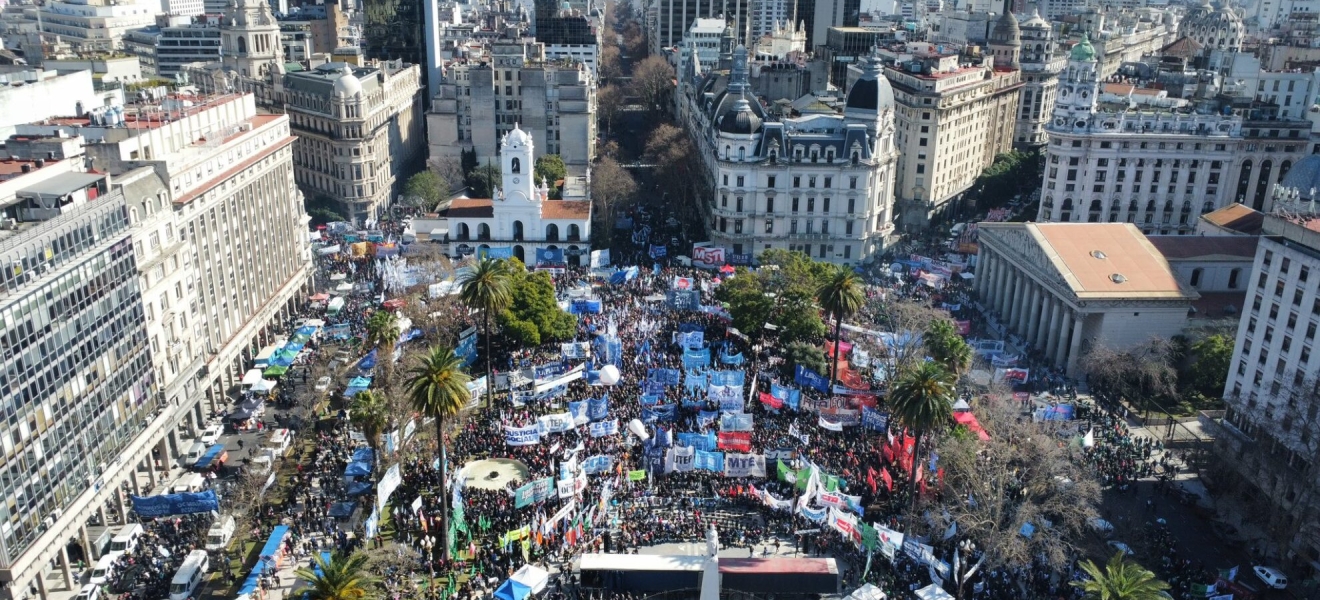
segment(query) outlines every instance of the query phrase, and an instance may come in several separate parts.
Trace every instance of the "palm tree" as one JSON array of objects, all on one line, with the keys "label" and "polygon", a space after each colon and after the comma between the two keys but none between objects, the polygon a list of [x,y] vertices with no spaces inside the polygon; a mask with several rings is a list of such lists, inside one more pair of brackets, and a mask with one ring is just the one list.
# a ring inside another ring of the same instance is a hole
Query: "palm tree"
[{"label": "palm tree", "polygon": [[493,383],[492,374],[493,358],[491,354],[491,321],[492,313],[500,313],[512,303],[512,294],[508,264],[503,260],[485,258],[461,274],[459,278],[461,301],[470,308],[482,311],[485,340],[485,355],[487,382],[487,407],[493,403]]},{"label": "palm tree", "polygon": [[929,433],[946,424],[952,419],[952,410],[955,394],[953,376],[938,362],[922,362],[913,368],[901,374],[895,382],[887,400],[895,420],[914,432],[913,459],[909,482],[914,506],[916,498],[916,476],[920,462],[922,441]]},{"label": "palm tree", "polygon": [[[361,431],[366,439],[368,446],[373,450],[374,460],[378,467],[380,460],[381,436],[389,424],[390,415],[383,396],[370,390],[366,390],[357,394],[351,402],[349,420],[351,425]],[[379,468],[374,468],[373,477],[379,477]]]},{"label": "palm tree", "polygon": [[936,319],[929,324],[923,338],[928,354],[936,361],[940,363],[956,377],[961,376],[971,364],[973,353],[971,348],[957,331],[951,319]]},{"label": "palm tree", "polygon": [[449,557],[449,533],[447,525],[449,514],[449,499],[444,435],[446,420],[462,411],[471,397],[467,387],[471,377],[462,370],[462,359],[457,356],[451,346],[434,346],[410,372],[407,387],[410,401],[414,409],[425,417],[434,418],[436,425],[437,456],[441,471],[442,491],[441,526],[444,533],[443,556],[447,561]]},{"label": "palm tree", "polygon": [[393,355],[395,344],[399,338],[400,334],[397,317],[393,311],[383,308],[373,313],[366,323],[366,342],[368,346],[375,346],[379,349],[377,363],[381,366],[383,378],[385,385],[389,384],[393,367]]},{"label": "palm tree", "polygon": [[1069,582],[1072,586],[1082,589],[1087,600],[1162,600],[1170,597],[1163,591],[1170,588],[1169,584],[1156,578],[1155,574],[1135,562],[1127,560],[1122,552],[1117,552],[1109,561],[1103,569],[1090,560],[1082,562],[1080,566],[1090,579]]},{"label": "palm tree", "polygon": [[843,320],[857,313],[864,304],[863,282],[855,272],[846,267],[839,267],[817,290],[815,298],[827,315],[835,319],[834,341],[835,349],[830,376],[832,389],[837,380],[841,326]]},{"label": "palm tree", "polygon": [[320,572],[313,568],[305,567],[296,570],[295,576],[310,583],[305,590],[307,600],[366,600],[377,596],[375,588],[380,579],[370,573],[367,566],[368,555],[361,553],[356,553],[345,557],[337,554],[328,560],[318,554],[312,559]]}]

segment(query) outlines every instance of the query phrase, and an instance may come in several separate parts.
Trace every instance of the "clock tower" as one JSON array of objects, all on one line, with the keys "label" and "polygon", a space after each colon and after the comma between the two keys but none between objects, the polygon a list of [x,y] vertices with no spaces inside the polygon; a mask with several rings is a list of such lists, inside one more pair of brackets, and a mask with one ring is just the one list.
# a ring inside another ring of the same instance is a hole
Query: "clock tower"
[{"label": "clock tower", "polygon": [[504,202],[524,202],[539,204],[540,198],[534,178],[534,154],[532,137],[515,125],[514,129],[504,136],[501,146],[500,154]]}]

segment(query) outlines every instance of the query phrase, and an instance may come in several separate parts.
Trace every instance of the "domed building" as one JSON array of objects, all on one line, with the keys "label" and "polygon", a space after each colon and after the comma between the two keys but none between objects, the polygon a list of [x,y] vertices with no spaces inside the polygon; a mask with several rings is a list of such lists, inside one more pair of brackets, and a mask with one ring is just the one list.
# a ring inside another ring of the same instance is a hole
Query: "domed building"
[{"label": "domed building", "polygon": [[1018,22],[1011,9],[1011,0],[1006,0],[1003,12],[994,24],[988,39],[988,47],[993,58],[995,69],[1018,69],[1021,46],[1021,30]]},{"label": "domed building", "polygon": [[1191,38],[1208,50],[1235,51],[1241,50],[1245,32],[1241,17],[1230,8],[1211,6],[1210,0],[1201,0],[1200,5],[1192,9],[1178,27],[1180,35]]},{"label": "domed building", "polygon": [[883,252],[893,230],[896,165],[894,93],[877,63],[868,61],[840,105],[834,108],[814,96],[806,96],[771,113],[749,84],[748,50],[740,45],[728,52],[725,70],[684,69],[690,82],[680,86],[679,112],[699,146],[714,193],[704,208],[710,240],[732,264],[749,264],[758,253],[771,248],[802,251],[817,259],[844,264],[860,264]]},{"label": "domed building", "polygon": [[1059,76],[1066,63],[1067,55],[1059,52],[1053,28],[1036,10],[1031,16],[1020,24],[1020,69],[1023,85],[1014,136],[1015,146],[1030,148],[1045,144],[1048,140],[1045,130],[1056,100]]}]

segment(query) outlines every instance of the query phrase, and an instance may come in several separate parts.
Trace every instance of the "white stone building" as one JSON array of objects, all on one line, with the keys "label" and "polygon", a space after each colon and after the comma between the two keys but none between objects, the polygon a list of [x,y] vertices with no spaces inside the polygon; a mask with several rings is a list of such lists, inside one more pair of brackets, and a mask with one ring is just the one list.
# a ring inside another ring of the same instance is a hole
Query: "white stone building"
[{"label": "white stone building", "polygon": [[[533,138],[516,125],[503,139],[499,156],[502,177],[493,199],[455,198],[441,214],[448,234],[446,248],[454,258],[471,255],[518,258],[529,266],[554,268],[586,264],[591,248],[591,201],[584,196],[575,196],[567,189],[562,200],[549,200],[547,183],[534,181],[535,150]],[[554,253],[555,259],[546,260],[546,250]]]},{"label": "white stone building", "polygon": [[1146,342],[1153,336],[1171,337],[1185,329],[1191,302],[1200,296],[1180,281],[1161,253],[1132,224],[1080,224],[980,223],[979,228],[979,259],[974,286],[980,302],[997,322],[1024,345],[1043,354],[1050,364],[1075,378],[1082,376],[1081,359],[1091,348],[1104,347],[1121,350]]},{"label": "white stone building", "polygon": [[1058,51],[1053,28],[1038,12],[1033,12],[1032,16],[1020,25],[1021,36],[1019,61],[1023,85],[1015,129],[1015,144],[1028,147],[1040,146],[1049,141],[1044,127],[1051,118],[1057,93],[1059,75],[1066,65],[1067,55]]},{"label": "white stone building", "polygon": [[676,66],[687,65],[691,57],[694,53],[703,72],[715,68],[719,61],[721,50],[721,42],[725,35],[727,26],[726,22],[721,18],[714,19],[695,19],[683,39],[679,54],[675,54],[679,61]]},{"label": "white stone building", "polygon": [[821,111],[772,120],[748,86],[747,50],[739,46],[732,55],[732,70],[713,72],[681,88],[685,125],[702,153],[714,193],[704,207],[710,240],[733,255],[750,257],[772,248],[802,251],[818,259],[845,264],[860,264],[883,252],[893,231],[895,170],[898,157],[894,139],[895,97],[877,62],[869,62],[858,81],[849,89],[842,114]]},{"label": "white stone building", "polygon": [[1245,36],[1245,30],[1241,18],[1230,8],[1212,7],[1209,0],[1201,0],[1200,5],[1190,11],[1179,24],[1178,31],[1181,36],[1190,37],[1207,49],[1234,52],[1240,50]]},{"label": "white stone building", "polygon": [[1182,234],[1194,231],[1199,217],[1236,201],[1266,212],[1272,205],[1271,188],[1294,163],[1309,153],[1310,122],[1252,118],[1252,113],[1184,110],[1129,110],[1128,105],[1098,105],[1100,90],[1094,49],[1085,40],[1074,47],[1060,83],[1053,119],[1047,127],[1049,139],[1038,221],[1073,222],[1131,222],[1150,234]]},{"label": "white stone building", "polygon": [[490,45],[490,55],[472,59],[458,58],[446,63],[443,80],[426,116],[431,157],[459,157],[463,151],[475,152],[479,164],[495,159],[500,141],[517,126],[533,138],[538,154],[558,154],[571,171],[583,173],[595,158],[596,140],[596,81],[585,64],[566,65],[546,60],[543,44],[502,41]]},{"label": "white stone building", "polygon": [[1280,185],[1276,212],[1264,216],[1263,231],[1248,280],[1249,289],[1245,308],[1239,324],[1224,394],[1227,407],[1215,436],[1222,477],[1236,484],[1257,524],[1272,534],[1284,562],[1311,576],[1320,570],[1320,528],[1313,517],[1320,508],[1320,473],[1316,472],[1320,448],[1320,436],[1316,432],[1320,395],[1316,392],[1320,376],[1320,359],[1314,356],[1320,321],[1320,229],[1315,203],[1315,190],[1320,184],[1320,158],[1309,156]]}]

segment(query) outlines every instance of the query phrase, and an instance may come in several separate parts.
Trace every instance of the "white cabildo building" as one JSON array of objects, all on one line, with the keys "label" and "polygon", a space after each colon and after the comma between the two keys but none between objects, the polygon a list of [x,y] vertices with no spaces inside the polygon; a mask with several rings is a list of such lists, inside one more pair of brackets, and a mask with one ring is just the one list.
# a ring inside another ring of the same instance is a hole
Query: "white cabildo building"
[{"label": "white cabildo building", "polygon": [[584,191],[566,185],[563,200],[550,200],[547,182],[534,180],[534,142],[530,135],[515,124],[514,129],[502,138],[500,156],[502,186],[495,189],[492,199],[455,198],[441,214],[446,220],[448,253],[455,258],[470,255],[498,257],[517,257],[530,267],[551,268],[583,264],[590,251],[591,221],[591,202]]},{"label": "white cabildo building", "polygon": [[1192,301],[1199,298],[1198,293],[1181,281],[1160,251],[1132,224],[980,223],[979,228],[979,259],[975,287],[980,301],[1023,345],[1041,352],[1055,367],[1065,369],[1070,378],[1082,375],[1082,357],[1093,347],[1101,346],[1121,350],[1144,342],[1155,336],[1169,338],[1185,329]]}]

